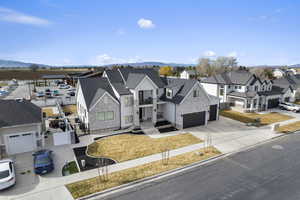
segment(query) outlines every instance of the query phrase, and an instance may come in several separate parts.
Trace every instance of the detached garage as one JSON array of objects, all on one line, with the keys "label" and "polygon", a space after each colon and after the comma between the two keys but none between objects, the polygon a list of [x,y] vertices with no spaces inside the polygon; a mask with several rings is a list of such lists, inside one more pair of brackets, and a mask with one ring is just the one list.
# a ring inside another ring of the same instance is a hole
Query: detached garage
[{"label": "detached garage", "polygon": [[0,146],[1,150],[5,152],[5,154],[11,155],[16,154],[33,151],[37,150],[38,147],[42,147],[44,142],[43,139],[43,125],[42,113],[41,109],[37,106],[26,100],[0,100]]}]

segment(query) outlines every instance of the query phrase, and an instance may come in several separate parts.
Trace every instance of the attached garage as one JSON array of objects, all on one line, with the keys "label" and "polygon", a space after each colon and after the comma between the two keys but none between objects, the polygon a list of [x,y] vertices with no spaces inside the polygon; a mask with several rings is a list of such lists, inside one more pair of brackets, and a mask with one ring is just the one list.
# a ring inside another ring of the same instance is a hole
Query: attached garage
[{"label": "attached garage", "polygon": [[210,105],[209,117],[209,121],[212,121],[217,120],[217,113],[218,105]]},{"label": "attached garage", "polygon": [[205,125],[206,113],[205,111],[201,112],[197,112],[193,113],[185,114],[181,117],[183,117],[183,128],[187,128],[196,126]]},{"label": "attached garage", "polygon": [[275,98],[277,99],[269,99],[268,102],[268,108],[274,108],[278,107],[279,103],[279,98]]},{"label": "attached garage", "polygon": [[15,154],[32,151],[36,149],[36,142],[35,137],[33,133],[22,133],[20,134],[11,134],[6,136],[7,144],[6,142],[7,148],[7,153],[11,155],[11,154]]}]

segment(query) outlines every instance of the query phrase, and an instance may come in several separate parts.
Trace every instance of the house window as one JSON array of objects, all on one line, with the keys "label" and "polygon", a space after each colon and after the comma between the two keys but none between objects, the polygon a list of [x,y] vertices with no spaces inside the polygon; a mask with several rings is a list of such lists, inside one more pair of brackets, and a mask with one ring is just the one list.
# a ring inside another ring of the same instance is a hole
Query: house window
[{"label": "house window", "polygon": [[166,90],[166,95],[168,98],[172,98],[172,90],[168,88]]},{"label": "house window", "polygon": [[258,86],[255,86],[255,91],[258,91]]},{"label": "house window", "polygon": [[238,86],[238,89],[241,89],[242,87],[243,86]]},{"label": "house window", "polygon": [[246,91],[249,91],[249,86],[246,86]]},{"label": "house window", "polygon": [[224,95],[224,85],[222,85],[221,84],[220,89],[219,91],[220,95]]},{"label": "house window", "polygon": [[103,121],[114,120],[114,112],[112,111],[109,111],[105,112],[99,112],[96,114],[97,120]]},{"label": "house window", "polygon": [[193,97],[199,97],[199,90],[194,90],[193,93]]},{"label": "house window", "polygon": [[127,96],[129,97],[125,97],[125,106],[128,107],[133,105],[133,100],[132,96]]},{"label": "house window", "polygon": [[232,86],[228,85],[228,89],[232,88],[230,87]]},{"label": "house window", "polygon": [[129,116],[125,116],[125,123],[132,123],[133,121],[133,115],[127,115]]}]

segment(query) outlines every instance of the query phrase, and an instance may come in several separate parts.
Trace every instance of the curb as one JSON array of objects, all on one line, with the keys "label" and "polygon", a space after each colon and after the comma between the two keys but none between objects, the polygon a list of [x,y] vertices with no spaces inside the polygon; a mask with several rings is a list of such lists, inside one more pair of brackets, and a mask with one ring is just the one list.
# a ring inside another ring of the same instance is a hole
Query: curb
[{"label": "curb", "polygon": [[127,189],[137,186],[140,184],[144,184],[145,183],[154,181],[154,180],[162,178],[176,174],[199,166],[212,162],[221,158],[224,158],[232,155],[250,150],[258,146],[274,141],[274,140],[282,138],[288,136],[287,134],[282,134],[261,142],[256,143],[256,144],[245,147],[234,151],[209,158],[205,160],[199,161],[183,167],[178,168],[168,171],[152,176],[148,177],[125,184],[118,186],[102,191],[91,194],[83,197],[77,198],[77,200],[85,200],[90,199],[96,197],[104,196],[108,195],[113,192],[117,192],[118,190]]}]

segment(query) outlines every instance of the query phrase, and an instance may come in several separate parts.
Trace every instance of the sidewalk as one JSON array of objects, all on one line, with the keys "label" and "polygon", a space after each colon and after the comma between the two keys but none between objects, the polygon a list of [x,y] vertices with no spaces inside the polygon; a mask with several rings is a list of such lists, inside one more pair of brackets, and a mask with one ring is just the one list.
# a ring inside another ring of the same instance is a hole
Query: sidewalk
[{"label": "sidewalk", "polygon": [[[207,135],[210,135],[212,139],[212,144],[223,153],[229,153],[270,139],[278,136],[281,134],[275,134],[268,126],[260,128],[247,127],[244,125],[232,120],[227,119],[223,122],[217,121],[212,123],[206,127],[199,127],[186,129],[182,132],[189,132],[205,141]],[[64,186],[66,184],[94,177],[98,175],[97,169],[87,171],[64,177],[58,177],[45,183],[41,183],[35,188],[25,194],[22,193],[22,188],[14,190],[14,194],[10,194],[5,197],[0,197],[0,199],[25,199],[36,200],[41,199],[45,200],[60,199],[68,200],[73,198],[71,196]],[[145,157],[116,164],[109,166],[109,173],[134,167],[140,165],[159,160],[161,160],[161,153]],[[204,143],[197,144],[169,151],[171,156],[174,156],[192,151],[204,147]],[[234,124],[240,130],[233,131],[229,128]],[[228,123],[227,127],[223,127]]]}]

